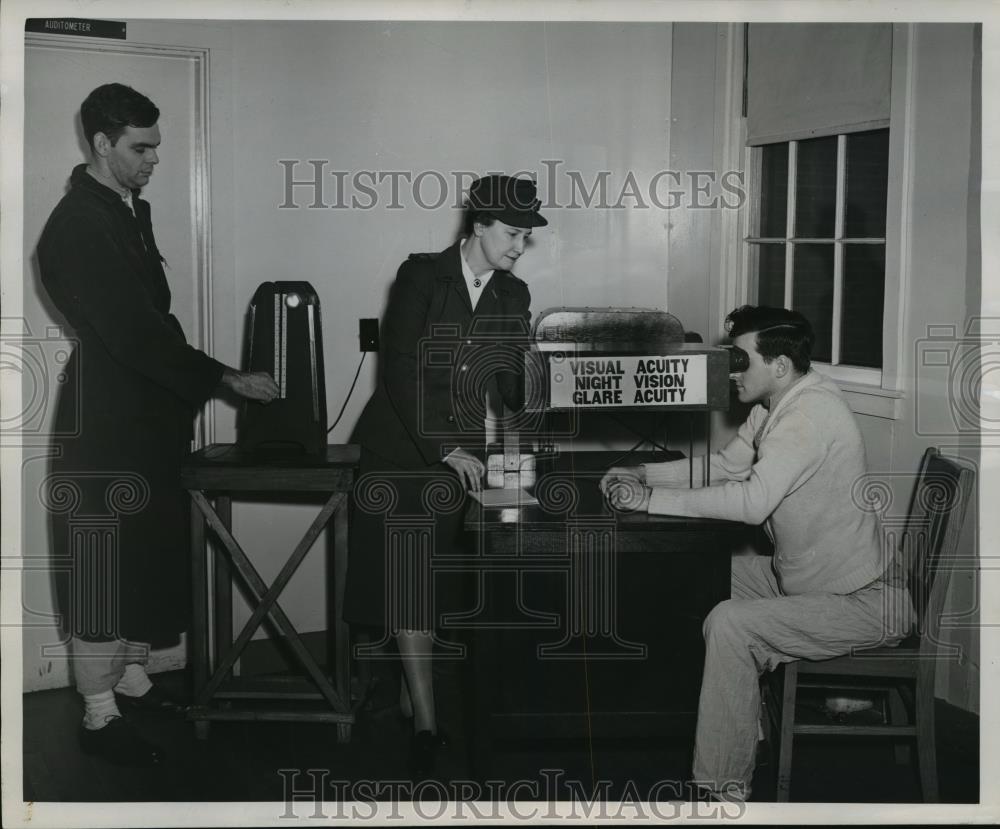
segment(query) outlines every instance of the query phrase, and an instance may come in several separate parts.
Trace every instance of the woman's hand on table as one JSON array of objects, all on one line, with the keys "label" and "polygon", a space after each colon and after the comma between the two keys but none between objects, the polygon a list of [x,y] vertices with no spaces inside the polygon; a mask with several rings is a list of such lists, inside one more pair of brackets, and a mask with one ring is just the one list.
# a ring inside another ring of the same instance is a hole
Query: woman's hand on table
[{"label": "woman's hand on table", "polygon": [[463,449],[458,448],[444,458],[443,462],[447,465],[457,474],[462,485],[468,491],[477,492],[482,489],[485,470],[483,463]]}]

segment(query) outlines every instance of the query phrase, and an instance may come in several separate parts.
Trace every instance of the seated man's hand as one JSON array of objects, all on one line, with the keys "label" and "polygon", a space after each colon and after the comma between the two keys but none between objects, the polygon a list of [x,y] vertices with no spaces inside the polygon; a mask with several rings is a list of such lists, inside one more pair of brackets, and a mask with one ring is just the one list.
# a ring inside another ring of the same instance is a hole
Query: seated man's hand
[{"label": "seated man's hand", "polygon": [[266,403],[270,402],[278,396],[279,388],[268,372],[244,372],[226,368],[222,377],[222,384],[241,397]]},{"label": "seated man's hand", "polygon": [[651,489],[638,482],[635,478],[627,479],[622,478],[617,480],[609,486],[605,493],[612,508],[625,512],[648,512],[651,493]]},{"label": "seated man's hand", "polygon": [[616,484],[620,482],[631,482],[632,485],[639,486],[644,486],[646,482],[645,477],[645,468],[642,466],[628,467],[620,466],[614,466],[607,471],[602,478],[599,485],[602,493],[607,497],[611,488]]},{"label": "seated man's hand", "polygon": [[481,490],[485,469],[483,463],[463,449],[458,448],[442,460],[457,474],[462,485],[466,490],[476,492]]}]

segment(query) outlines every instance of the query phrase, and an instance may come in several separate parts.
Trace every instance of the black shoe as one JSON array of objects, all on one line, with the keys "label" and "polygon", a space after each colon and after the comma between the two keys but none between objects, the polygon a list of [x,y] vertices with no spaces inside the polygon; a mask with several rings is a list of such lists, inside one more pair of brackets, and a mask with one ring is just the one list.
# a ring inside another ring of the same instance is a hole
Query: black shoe
[{"label": "black shoe", "polygon": [[153,685],[146,693],[138,697],[133,697],[122,694],[116,693],[116,700],[120,709],[131,712],[157,714],[168,716],[182,716],[186,711],[188,706],[181,703],[162,690],[157,685]]},{"label": "black shoe", "polygon": [[164,756],[162,750],[139,736],[128,722],[122,717],[112,717],[104,727],[94,730],[82,728],[79,737],[81,749],[85,754],[100,756],[116,765],[139,767],[150,767],[160,765]]},{"label": "black shoe", "polygon": [[442,730],[435,734],[428,730],[423,730],[415,734],[412,739],[410,760],[413,780],[418,781],[431,779],[434,775],[437,756],[438,752],[449,748],[451,744],[450,738]]}]

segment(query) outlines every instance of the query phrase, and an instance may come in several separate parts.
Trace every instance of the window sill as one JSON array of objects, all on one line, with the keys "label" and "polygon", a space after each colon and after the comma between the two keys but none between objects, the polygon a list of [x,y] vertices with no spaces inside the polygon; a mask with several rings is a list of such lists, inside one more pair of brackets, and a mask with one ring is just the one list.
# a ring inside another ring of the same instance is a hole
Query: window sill
[{"label": "window sill", "polygon": [[878,385],[881,379],[881,372],[877,370],[855,368],[814,363],[815,368],[833,379],[844,393],[853,413],[898,421],[902,416],[904,392],[895,390],[885,389]]},{"label": "window sill", "polygon": [[844,393],[853,412],[859,414],[893,420],[901,420],[903,405],[903,393],[878,387],[841,381],[837,381],[839,386]]}]

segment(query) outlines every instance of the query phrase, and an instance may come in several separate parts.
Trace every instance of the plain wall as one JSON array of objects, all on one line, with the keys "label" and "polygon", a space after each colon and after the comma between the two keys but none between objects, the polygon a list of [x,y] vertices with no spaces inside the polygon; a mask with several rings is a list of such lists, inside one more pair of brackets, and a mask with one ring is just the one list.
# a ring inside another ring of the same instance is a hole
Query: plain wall
[{"label": "plain wall", "polygon": [[[980,90],[975,84],[979,45],[977,27],[972,24],[916,25],[914,41],[915,57],[912,188],[912,223],[908,231],[909,246],[904,337],[909,352],[903,356],[907,387],[901,418],[890,425],[891,469],[894,473],[914,473],[925,448],[937,445],[979,464],[978,436],[957,428],[953,431],[926,427],[953,422],[952,409],[963,390],[956,373],[937,366],[926,366],[920,358],[920,340],[927,337],[928,326],[955,326],[960,338],[970,318],[979,315],[981,268],[978,256],[979,223],[978,196],[979,141],[971,138],[981,133]],[[960,617],[944,623],[946,641],[959,647],[961,657],[945,662],[939,674],[937,695],[968,710],[979,711],[978,575],[967,568],[954,573],[944,613]],[[961,544],[964,556],[978,557],[978,508],[972,499]],[[902,505],[908,493],[900,493]]]},{"label": "plain wall", "polygon": [[[707,23],[674,24],[671,85],[670,151],[671,169],[687,174],[702,172],[722,174],[715,152],[715,132],[724,126],[715,124],[717,84],[716,72],[720,25]],[[693,207],[689,209],[672,211],[668,214],[669,244],[669,282],[668,309],[684,323],[685,329],[699,333],[708,344],[720,326],[710,302],[711,281],[717,276],[711,254],[712,217],[717,210]]]}]

